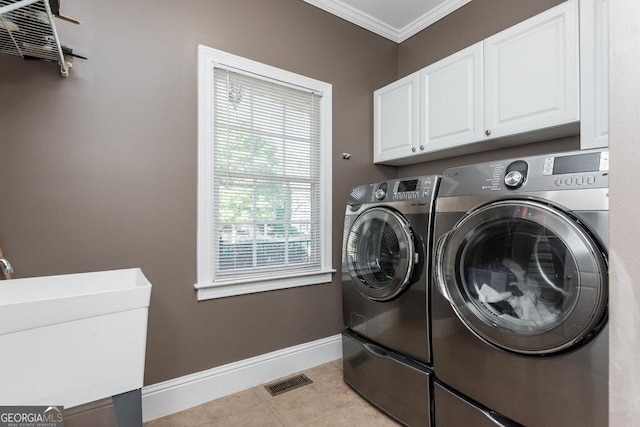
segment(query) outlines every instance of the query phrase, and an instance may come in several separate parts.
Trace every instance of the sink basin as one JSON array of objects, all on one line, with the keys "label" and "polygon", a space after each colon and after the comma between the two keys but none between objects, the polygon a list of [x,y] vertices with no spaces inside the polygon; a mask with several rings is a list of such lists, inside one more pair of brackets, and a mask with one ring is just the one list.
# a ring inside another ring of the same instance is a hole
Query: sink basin
[{"label": "sink basin", "polygon": [[143,381],[147,323],[151,286],[140,269],[130,269],[8,280],[0,282],[0,376],[2,383],[0,390],[0,405],[55,405],[71,407],[142,388]]}]

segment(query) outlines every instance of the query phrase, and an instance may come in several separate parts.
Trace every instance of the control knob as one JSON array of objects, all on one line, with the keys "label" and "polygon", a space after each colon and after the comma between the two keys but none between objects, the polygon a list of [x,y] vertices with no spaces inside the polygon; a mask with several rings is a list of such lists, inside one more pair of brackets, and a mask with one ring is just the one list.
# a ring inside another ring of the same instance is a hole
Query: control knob
[{"label": "control knob", "polygon": [[505,177],[504,180],[505,185],[509,188],[517,188],[521,186],[524,180],[524,176],[521,172],[516,170],[511,170],[513,171],[508,172]]},{"label": "control knob", "polygon": [[384,199],[386,195],[386,191],[384,189],[380,188],[378,188],[375,192],[375,198],[379,201]]}]

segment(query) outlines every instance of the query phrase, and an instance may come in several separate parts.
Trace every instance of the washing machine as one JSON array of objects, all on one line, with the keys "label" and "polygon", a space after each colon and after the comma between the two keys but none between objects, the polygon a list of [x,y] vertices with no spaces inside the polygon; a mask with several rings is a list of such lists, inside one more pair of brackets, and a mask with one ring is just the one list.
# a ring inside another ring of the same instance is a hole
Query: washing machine
[{"label": "washing machine", "polygon": [[400,422],[412,426],[428,426],[431,420],[431,355],[428,311],[432,239],[433,209],[440,176],[420,176],[356,186],[351,190],[346,210],[342,258],[342,285],[344,329],[343,336],[344,381],[376,406]]},{"label": "washing machine", "polygon": [[[499,426],[513,422],[528,426],[606,426],[608,421],[608,337],[607,324],[608,272],[607,261],[609,201],[608,177],[609,163],[608,151],[585,150],[498,161],[448,169],[444,172],[436,204],[435,231],[434,289],[432,300],[432,341],[434,373],[443,386],[436,389],[435,418],[437,426],[478,425],[487,418],[485,407],[498,416],[491,422]],[[454,411],[455,392],[477,405],[478,410]]]}]

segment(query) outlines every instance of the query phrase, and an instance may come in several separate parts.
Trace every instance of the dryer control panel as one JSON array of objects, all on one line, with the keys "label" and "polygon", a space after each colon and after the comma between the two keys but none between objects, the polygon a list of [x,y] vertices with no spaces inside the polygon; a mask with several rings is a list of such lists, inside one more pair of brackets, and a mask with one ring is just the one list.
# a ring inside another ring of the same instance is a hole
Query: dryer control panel
[{"label": "dryer control panel", "polygon": [[544,163],[543,176],[554,176],[554,187],[565,188],[576,188],[594,185],[600,173],[605,173],[609,171],[609,155],[608,151],[603,151],[599,153],[593,153],[550,157],[544,158]]},{"label": "dryer control panel", "polygon": [[439,189],[439,197],[444,197],[470,195],[483,195],[518,194],[562,190],[603,189],[608,188],[609,159],[609,151],[595,149],[561,153],[550,155],[501,160],[451,168],[444,171],[443,180]]},{"label": "dryer control panel", "polygon": [[546,157],[544,163],[543,175],[555,175],[590,172],[602,172],[609,171],[609,151],[601,151],[603,152],[580,154],[576,154],[564,156]]}]

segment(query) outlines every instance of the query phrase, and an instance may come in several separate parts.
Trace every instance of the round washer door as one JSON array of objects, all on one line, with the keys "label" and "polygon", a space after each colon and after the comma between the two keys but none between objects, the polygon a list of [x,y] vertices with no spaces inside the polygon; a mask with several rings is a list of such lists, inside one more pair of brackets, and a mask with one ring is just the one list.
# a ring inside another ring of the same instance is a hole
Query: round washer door
[{"label": "round washer door", "polygon": [[528,355],[547,355],[567,350],[586,341],[597,332],[605,317],[607,304],[607,263],[601,247],[579,222],[562,211],[541,202],[517,200],[506,200],[492,203],[471,212],[461,219],[451,231],[440,238],[436,250],[436,281],[438,289],[449,301],[458,316],[473,333],[488,343],[505,350]]},{"label": "round washer door", "polygon": [[414,266],[418,262],[412,230],[406,218],[394,210],[383,207],[374,207],[363,212],[355,219],[348,231],[345,248],[347,268],[353,282],[361,293],[366,297],[375,301],[384,301],[392,299],[398,295],[410,284]]}]

